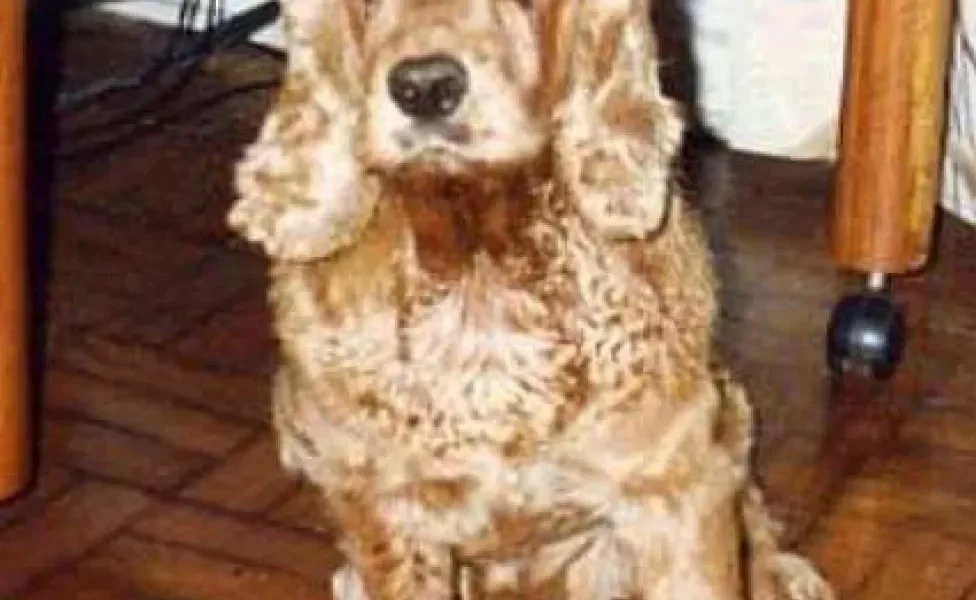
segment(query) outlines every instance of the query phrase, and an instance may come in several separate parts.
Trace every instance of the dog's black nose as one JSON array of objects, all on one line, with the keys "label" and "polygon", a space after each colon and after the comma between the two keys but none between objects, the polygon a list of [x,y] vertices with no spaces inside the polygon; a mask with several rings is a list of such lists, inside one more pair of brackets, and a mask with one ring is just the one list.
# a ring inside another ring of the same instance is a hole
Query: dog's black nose
[{"label": "dog's black nose", "polygon": [[468,75],[463,65],[452,57],[440,54],[406,59],[395,65],[389,74],[387,83],[390,95],[398,107],[407,115],[424,120],[434,120],[448,117],[457,110],[467,92],[468,82]]}]

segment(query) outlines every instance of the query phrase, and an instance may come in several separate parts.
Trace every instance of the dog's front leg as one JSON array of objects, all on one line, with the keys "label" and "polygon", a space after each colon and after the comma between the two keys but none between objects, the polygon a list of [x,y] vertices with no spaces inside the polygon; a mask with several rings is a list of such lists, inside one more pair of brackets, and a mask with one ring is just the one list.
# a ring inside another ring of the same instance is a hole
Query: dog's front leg
[{"label": "dog's front leg", "polygon": [[346,553],[348,564],[336,572],[333,582],[333,592],[336,600],[451,600],[454,596],[452,557],[448,549],[403,538],[388,537],[383,539],[369,536],[355,541],[350,539]]},{"label": "dog's front leg", "polygon": [[[382,539],[370,537],[349,543],[353,549],[347,550],[348,570],[338,572],[334,587],[335,600],[450,600],[454,597],[452,556],[449,549],[404,538],[389,537]],[[349,598],[342,597],[342,593],[350,594]]]},{"label": "dog's front leg", "polygon": [[835,600],[833,589],[811,562],[802,556],[780,549],[777,538],[779,527],[769,514],[759,489],[753,485],[745,493],[742,509],[748,552],[751,600]]},{"label": "dog's front leg", "polygon": [[634,556],[636,597],[646,600],[745,600],[746,592],[741,565],[741,533],[734,498],[710,507],[706,512],[696,508],[689,497],[670,498],[660,496],[633,503],[616,523],[616,534]]},{"label": "dog's front leg", "polygon": [[453,557],[449,547],[404,535],[386,522],[379,510],[379,504],[369,502],[367,498],[360,496],[339,502],[330,502],[344,536],[342,548],[349,565],[339,571],[334,579],[335,597],[339,600],[453,600],[454,584]]}]

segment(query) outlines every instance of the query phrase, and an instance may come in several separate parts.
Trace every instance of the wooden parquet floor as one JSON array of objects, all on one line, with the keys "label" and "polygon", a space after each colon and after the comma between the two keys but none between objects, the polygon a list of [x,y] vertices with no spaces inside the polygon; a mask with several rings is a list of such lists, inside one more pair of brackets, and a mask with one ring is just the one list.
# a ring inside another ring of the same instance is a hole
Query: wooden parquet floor
[{"label": "wooden parquet floor", "polygon": [[[331,536],[316,516],[316,497],[281,473],[267,422],[272,346],[264,300],[264,263],[260,257],[227,235],[221,219],[230,202],[230,166],[253,134],[269,98],[267,91],[249,91],[147,130],[110,152],[67,156],[58,162],[53,183],[53,222],[40,477],[33,493],[0,508],[0,598],[22,600],[324,600],[335,555]],[[825,374],[822,344],[827,313],[847,283],[828,260],[824,225],[831,173],[824,167],[735,155],[726,158],[728,196],[718,211],[730,235],[720,257],[727,283],[724,342],[758,405],[762,422],[758,463],[776,511],[785,520],[787,538],[819,562],[845,598],[868,600],[976,600],[976,292],[976,231],[947,219],[942,227],[937,265],[923,276],[899,282],[899,293],[911,315],[913,339],[899,377],[883,386],[834,385]],[[66,81],[83,81],[128,62],[158,41],[159,33],[97,17],[72,21],[64,53]],[[278,67],[267,58],[241,52],[212,62],[165,111],[273,75]],[[110,103],[63,122],[64,147],[77,140],[79,123],[115,112]],[[136,102],[129,94],[118,105]]]}]

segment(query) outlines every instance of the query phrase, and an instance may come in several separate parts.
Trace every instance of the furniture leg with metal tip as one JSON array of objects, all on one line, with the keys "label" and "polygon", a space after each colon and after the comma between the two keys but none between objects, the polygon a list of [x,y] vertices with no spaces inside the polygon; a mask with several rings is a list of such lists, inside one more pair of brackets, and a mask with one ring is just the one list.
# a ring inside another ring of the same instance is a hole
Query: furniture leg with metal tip
[{"label": "furniture leg with metal tip", "polygon": [[890,295],[890,277],[920,270],[929,258],[935,212],[940,191],[947,92],[947,78],[954,7],[952,0],[852,0],[849,4],[849,22],[841,116],[839,153],[831,221],[831,249],[837,266],[865,274],[866,290],[842,298],[833,311],[828,332],[828,362],[835,373],[858,371],[874,377],[885,377],[895,372],[904,348],[905,320]]}]

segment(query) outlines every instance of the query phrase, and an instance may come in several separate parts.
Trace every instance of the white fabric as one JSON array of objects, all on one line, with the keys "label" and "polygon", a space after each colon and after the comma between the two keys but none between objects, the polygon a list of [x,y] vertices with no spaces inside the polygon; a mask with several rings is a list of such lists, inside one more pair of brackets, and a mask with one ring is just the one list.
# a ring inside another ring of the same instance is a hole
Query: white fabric
[{"label": "white fabric", "polygon": [[686,0],[694,25],[694,47],[698,62],[701,106],[705,121],[735,148],[751,152],[796,158],[822,158],[834,154],[834,135],[843,69],[843,54],[847,4],[845,0]]},{"label": "white fabric", "polygon": [[[837,121],[842,80],[847,11],[847,0],[686,0],[695,25],[694,48],[698,60],[701,110],[705,121],[735,149],[786,158],[831,160],[836,157]],[[959,0],[959,18],[954,47],[942,205],[945,209],[976,226],[976,0]]]},{"label": "white fabric", "polygon": [[976,0],[963,0],[959,4],[957,28],[954,41],[949,113],[942,204],[946,209],[967,222],[976,225]]}]

